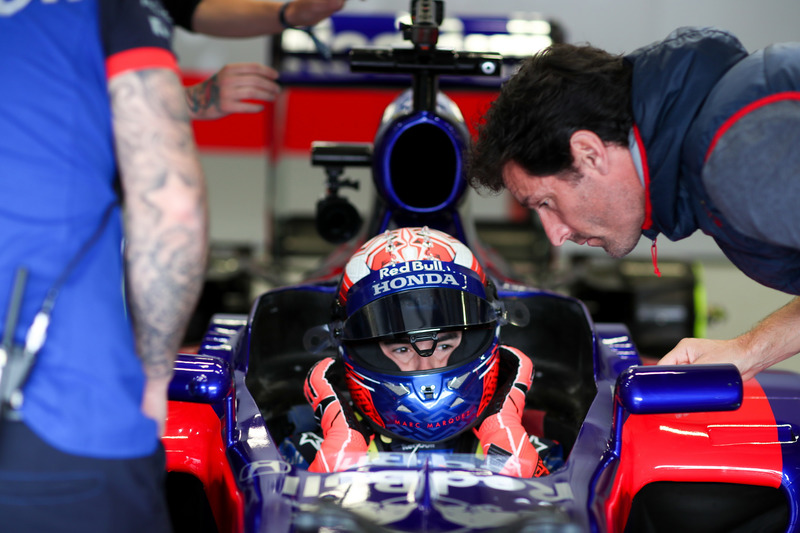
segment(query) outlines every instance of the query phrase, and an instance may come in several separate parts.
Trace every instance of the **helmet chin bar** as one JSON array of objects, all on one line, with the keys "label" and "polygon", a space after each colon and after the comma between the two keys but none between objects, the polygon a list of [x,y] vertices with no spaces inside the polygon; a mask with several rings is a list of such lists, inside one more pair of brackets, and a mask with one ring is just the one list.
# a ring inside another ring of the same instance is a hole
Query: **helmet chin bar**
[{"label": "helmet chin bar", "polygon": [[[439,328],[434,329],[420,330],[409,332],[409,342],[420,357],[430,357],[434,353],[438,343],[438,336]],[[418,347],[416,343],[424,340],[428,340],[433,342],[431,349],[423,350]]]}]

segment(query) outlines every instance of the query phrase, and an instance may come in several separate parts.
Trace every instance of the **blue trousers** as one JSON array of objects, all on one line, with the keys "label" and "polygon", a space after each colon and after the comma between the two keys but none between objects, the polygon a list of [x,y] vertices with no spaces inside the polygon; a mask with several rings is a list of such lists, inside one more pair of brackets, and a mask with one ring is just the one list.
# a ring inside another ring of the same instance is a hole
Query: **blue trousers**
[{"label": "blue trousers", "polygon": [[140,458],[120,460],[97,459],[67,454],[46,444],[22,422],[0,421],[0,529],[5,533],[48,533],[52,532],[109,533],[169,533],[171,529],[165,494],[165,459],[163,447],[159,446],[156,454]]}]

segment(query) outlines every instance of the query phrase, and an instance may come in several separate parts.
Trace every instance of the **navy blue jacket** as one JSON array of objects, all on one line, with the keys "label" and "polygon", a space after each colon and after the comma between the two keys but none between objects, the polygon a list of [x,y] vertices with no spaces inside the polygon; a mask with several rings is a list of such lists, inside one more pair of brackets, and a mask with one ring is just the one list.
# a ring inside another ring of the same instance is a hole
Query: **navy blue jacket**
[{"label": "navy blue jacket", "polygon": [[800,44],[773,45],[750,55],[734,35],[712,28],[680,28],[665,39],[625,56],[633,67],[632,108],[639,149],[643,156],[648,199],[648,211],[643,233],[653,240],[660,232],[671,240],[683,239],[698,229],[713,237],[727,257],[748,276],[767,286],[793,294],[800,294],[800,106]]}]

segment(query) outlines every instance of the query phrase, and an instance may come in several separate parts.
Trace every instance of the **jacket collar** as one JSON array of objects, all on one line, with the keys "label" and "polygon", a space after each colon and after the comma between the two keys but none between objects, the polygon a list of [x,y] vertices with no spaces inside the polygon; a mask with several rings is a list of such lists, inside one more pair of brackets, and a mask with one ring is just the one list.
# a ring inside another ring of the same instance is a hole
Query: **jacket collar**
[{"label": "jacket collar", "polygon": [[638,128],[635,123],[629,135],[629,149],[631,153],[632,159],[639,178],[645,190],[645,218],[642,226],[642,230],[647,230],[651,229],[653,225],[652,218],[652,203],[650,197],[650,180],[649,167],[647,163],[647,155]]},{"label": "jacket collar", "polygon": [[700,179],[699,176],[684,176],[682,170],[682,153],[683,141],[706,97],[723,74],[736,62],[746,55],[746,51],[736,38],[725,32],[708,28],[681,28],[663,40],[635,51],[624,57],[633,66],[632,95],[635,145],[642,162],[642,180],[647,192],[646,216],[643,231],[644,235],[652,239],[661,233],[671,240],[677,240],[688,236],[697,229],[697,222],[689,202],[686,179]]}]

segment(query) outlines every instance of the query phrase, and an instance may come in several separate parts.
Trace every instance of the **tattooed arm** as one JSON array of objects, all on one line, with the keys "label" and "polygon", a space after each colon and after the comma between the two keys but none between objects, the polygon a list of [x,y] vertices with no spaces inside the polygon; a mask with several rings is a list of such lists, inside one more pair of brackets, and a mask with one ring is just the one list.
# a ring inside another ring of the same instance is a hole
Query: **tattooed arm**
[{"label": "tattooed arm", "polygon": [[186,99],[192,119],[217,119],[235,113],[258,113],[265,106],[259,102],[274,100],[279,92],[279,87],[277,83],[278,72],[270,67],[256,63],[234,63],[225,66],[210,78],[198,84],[186,87]]},{"label": "tattooed arm", "polygon": [[181,83],[175,73],[165,68],[123,72],[109,81],[116,148],[125,201],[126,273],[129,305],[139,354],[147,377],[142,410],[158,422],[162,433],[166,414],[167,388],[172,375],[173,363],[187,324],[202,287],[207,251],[207,210],[205,180],[197,155]]}]

